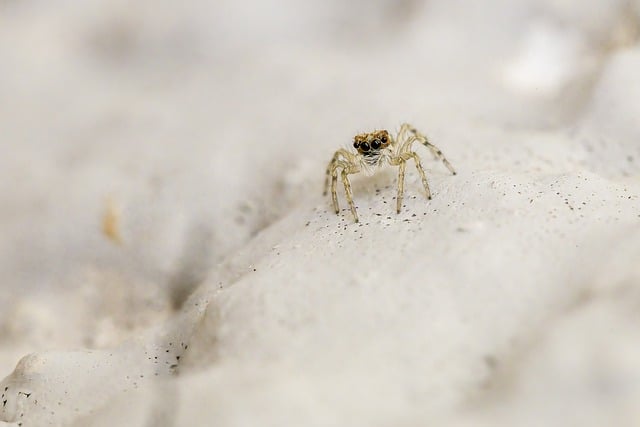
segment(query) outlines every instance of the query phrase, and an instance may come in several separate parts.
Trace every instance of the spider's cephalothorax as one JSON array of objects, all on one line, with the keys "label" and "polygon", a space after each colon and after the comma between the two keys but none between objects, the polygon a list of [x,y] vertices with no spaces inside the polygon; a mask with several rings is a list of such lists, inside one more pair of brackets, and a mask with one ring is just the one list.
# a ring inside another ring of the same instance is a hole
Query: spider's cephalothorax
[{"label": "spider's cephalothorax", "polygon": [[422,181],[428,200],[431,196],[428,183],[418,155],[413,149],[413,143],[417,141],[431,150],[435,157],[441,159],[452,174],[456,174],[454,169],[438,148],[429,142],[427,138],[410,125],[405,123],[401,127],[395,139],[385,129],[368,133],[359,134],[354,137],[353,147],[358,151],[354,152],[344,149],[337,150],[327,168],[324,193],[326,194],[329,188],[329,181],[331,177],[331,189],[333,205],[336,213],[339,213],[339,206],[336,192],[338,171],[340,171],[347,199],[355,221],[358,222],[358,218],[354,203],[348,175],[363,172],[371,174],[386,163],[399,168],[397,203],[397,213],[401,210],[404,188],[404,177],[407,160],[413,159]]},{"label": "spider's cephalothorax", "polygon": [[355,135],[353,146],[363,158],[364,163],[368,166],[379,166],[385,159],[384,152],[391,144],[392,139],[387,130],[376,131],[376,132]]}]

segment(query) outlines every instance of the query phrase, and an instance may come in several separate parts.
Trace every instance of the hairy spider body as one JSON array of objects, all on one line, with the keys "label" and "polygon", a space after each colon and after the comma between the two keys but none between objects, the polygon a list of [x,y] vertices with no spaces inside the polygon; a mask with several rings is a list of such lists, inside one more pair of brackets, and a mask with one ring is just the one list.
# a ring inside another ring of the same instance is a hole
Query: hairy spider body
[{"label": "hairy spider body", "polygon": [[336,214],[340,213],[337,195],[337,183],[339,171],[345,190],[345,194],[355,221],[358,222],[358,215],[353,201],[353,197],[348,175],[352,174],[361,173],[372,175],[385,165],[399,166],[397,201],[397,213],[401,210],[404,191],[404,179],[407,160],[413,159],[417,170],[420,175],[427,198],[431,200],[431,193],[419,155],[413,149],[413,143],[418,142],[429,148],[435,157],[441,160],[451,173],[455,175],[455,171],[440,149],[429,142],[427,138],[410,125],[405,123],[401,127],[395,139],[386,130],[382,130],[355,135],[353,145],[357,152],[344,149],[338,149],[329,163],[326,172],[324,195],[331,188],[332,201]]}]

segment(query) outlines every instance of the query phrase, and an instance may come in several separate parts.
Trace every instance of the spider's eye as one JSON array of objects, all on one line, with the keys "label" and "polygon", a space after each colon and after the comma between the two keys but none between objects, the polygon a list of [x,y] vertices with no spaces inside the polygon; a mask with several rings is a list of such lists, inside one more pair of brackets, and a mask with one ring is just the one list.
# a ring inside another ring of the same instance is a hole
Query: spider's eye
[{"label": "spider's eye", "polygon": [[354,141],[353,145],[355,149],[356,148],[357,149],[359,145],[359,142],[358,141]]},{"label": "spider's eye", "polygon": [[380,140],[379,139],[375,139],[371,144],[371,148],[375,150],[378,150],[381,146],[382,145]]},{"label": "spider's eye", "polygon": [[364,152],[368,152],[370,148],[369,143],[367,142],[362,142],[360,146],[360,149]]},{"label": "spider's eye", "polygon": [[380,139],[383,144],[386,143],[387,143],[388,139],[386,136],[382,136]]}]

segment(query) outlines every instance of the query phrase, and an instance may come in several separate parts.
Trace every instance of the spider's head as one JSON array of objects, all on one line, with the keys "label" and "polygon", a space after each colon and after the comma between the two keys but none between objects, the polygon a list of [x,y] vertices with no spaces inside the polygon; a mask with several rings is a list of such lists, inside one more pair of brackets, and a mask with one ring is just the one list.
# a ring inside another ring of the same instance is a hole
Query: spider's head
[{"label": "spider's head", "polygon": [[357,149],[359,154],[366,156],[378,157],[381,150],[387,147],[391,144],[391,138],[387,130],[382,130],[373,132],[355,135],[353,146]]}]

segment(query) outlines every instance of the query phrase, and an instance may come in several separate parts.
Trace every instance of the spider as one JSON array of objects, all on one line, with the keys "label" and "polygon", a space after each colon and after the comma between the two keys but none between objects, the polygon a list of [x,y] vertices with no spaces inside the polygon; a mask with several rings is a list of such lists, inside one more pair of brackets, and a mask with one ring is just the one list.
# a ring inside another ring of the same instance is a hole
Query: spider
[{"label": "spider", "polygon": [[401,127],[395,139],[391,136],[387,130],[380,130],[368,133],[359,134],[355,136],[353,146],[358,152],[354,152],[343,148],[337,150],[327,167],[324,191],[324,195],[328,193],[330,177],[331,179],[331,192],[333,204],[336,214],[339,214],[339,204],[336,190],[339,169],[352,215],[356,223],[359,221],[354,202],[348,175],[362,172],[370,176],[386,164],[399,167],[397,201],[397,214],[401,211],[404,189],[404,177],[407,160],[413,159],[425,190],[427,198],[431,200],[431,192],[419,157],[412,147],[414,142],[419,142],[429,148],[436,158],[440,159],[452,174],[456,175],[454,168],[444,156],[440,149],[429,142],[427,138],[406,122]]}]

